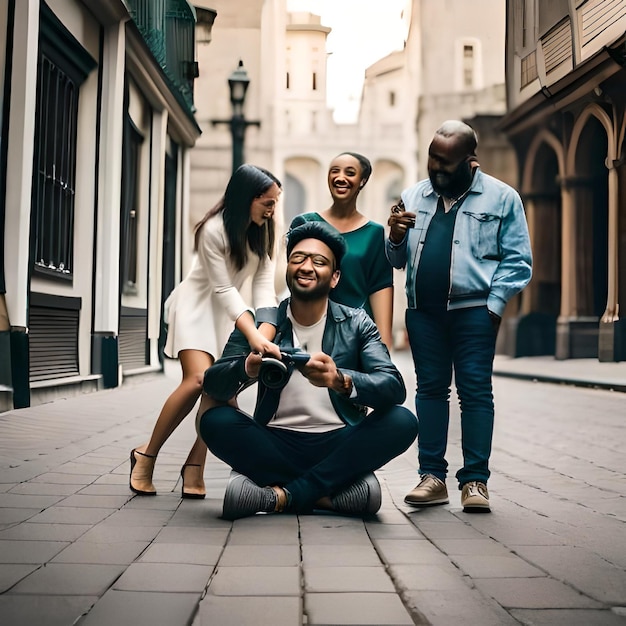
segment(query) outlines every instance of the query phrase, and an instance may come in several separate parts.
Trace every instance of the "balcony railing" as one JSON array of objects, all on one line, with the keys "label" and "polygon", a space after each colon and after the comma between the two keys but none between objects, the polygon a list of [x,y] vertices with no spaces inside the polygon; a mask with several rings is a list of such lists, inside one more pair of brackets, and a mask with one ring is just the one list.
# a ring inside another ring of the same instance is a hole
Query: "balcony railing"
[{"label": "balcony railing", "polygon": [[193,100],[193,81],[198,75],[197,63],[195,61],[195,32],[196,16],[194,7],[185,0],[127,0],[131,16],[155,58],[182,97],[191,111],[195,111]]}]

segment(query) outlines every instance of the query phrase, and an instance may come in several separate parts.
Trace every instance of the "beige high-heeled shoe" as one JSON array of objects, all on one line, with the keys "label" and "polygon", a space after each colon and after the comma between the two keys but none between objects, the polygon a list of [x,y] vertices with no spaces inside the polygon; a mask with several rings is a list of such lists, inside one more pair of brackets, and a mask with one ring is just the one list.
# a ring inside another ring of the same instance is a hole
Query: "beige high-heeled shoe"
[{"label": "beige high-heeled shoe", "polygon": [[129,487],[135,494],[151,496],[156,495],[156,489],[151,481],[157,456],[143,453],[133,449],[130,453],[130,468]]},{"label": "beige high-heeled shoe", "polygon": [[[181,494],[182,498],[189,499],[205,499],[206,493],[203,477],[204,466],[199,464],[191,464],[187,463],[182,466],[180,474],[182,482]],[[185,487],[185,474],[189,474],[188,478],[196,486],[192,487]]]}]

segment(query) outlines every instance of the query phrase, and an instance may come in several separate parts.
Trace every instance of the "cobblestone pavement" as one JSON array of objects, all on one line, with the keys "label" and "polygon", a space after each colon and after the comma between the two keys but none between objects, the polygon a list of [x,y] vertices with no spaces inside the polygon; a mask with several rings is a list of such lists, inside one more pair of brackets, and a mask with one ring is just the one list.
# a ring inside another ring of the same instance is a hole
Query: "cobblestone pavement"
[{"label": "cobblestone pavement", "polygon": [[[548,359],[497,359],[495,384],[497,418],[489,486],[493,509],[491,515],[467,515],[461,509],[453,475],[460,464],[458,409],[453,406],[449,449],[450,505],[414,510],[403,503],[404,494],[417,483],[414,448],[376,472],[383,487],[383,507],[376,517],[366,520],[330,515],[302,516],[260,515],[230,523],[218,518],[229,468],[211,456],[206,469],[207,499],[199,501],[181,500],[177,474],[194,437],[193,420],[189,418],[166,444],[157,463],[155,482],[160,494],[155,498],[134,497],[128,489],[129,451],[147,438],[162,403],[177,382],[168,376],[154,375],[115,389],[0,414],[0,622],[4,625],[198,626],[403,625],[411,624],[505,626],[510,624],[603,626],[626,624],[626,395],[613,391],[575,386],[571,383],[618,389],[626,380],[626,364],[563,363]],[[393,355],[406,377],[412,407],[414,382],[409,354],[399,351]],[[570,382],[565,385],[531,382],[548,378]]]}]

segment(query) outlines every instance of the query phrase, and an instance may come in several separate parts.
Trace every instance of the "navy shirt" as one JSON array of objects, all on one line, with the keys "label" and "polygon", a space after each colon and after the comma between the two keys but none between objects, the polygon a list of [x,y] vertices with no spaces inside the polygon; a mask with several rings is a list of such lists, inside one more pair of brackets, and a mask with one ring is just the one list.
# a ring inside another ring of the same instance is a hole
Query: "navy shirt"
[{"label": "navy shirt", "polygon": [[417,309],[432,312],[446,311],[450,286],[450,269],[453,234],[458,205],[456,205],[446,213],[444,209],[442,197],[439,197],[436,213],[433,217],[427,231],[416,277],[416,293]]}]

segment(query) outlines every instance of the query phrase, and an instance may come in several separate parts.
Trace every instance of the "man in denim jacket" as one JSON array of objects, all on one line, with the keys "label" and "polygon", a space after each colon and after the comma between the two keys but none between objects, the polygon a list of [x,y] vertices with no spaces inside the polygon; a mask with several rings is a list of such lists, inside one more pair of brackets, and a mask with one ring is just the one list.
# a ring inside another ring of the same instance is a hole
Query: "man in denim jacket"
[{"label": "man in denim jacket", "polygon": [[420,482],[405,498],[406,503],[417,507],[448,503],[446,454],[449,418],[449,398],[453,372],[461,410],[463,466],[457,473],[463,509],[468,512],[488,512],[490,508],[487,486],[494,419],[492,376],[497,331],[507,302],[527,284],[531,277],[531,250],[524,209],[518,193],[509,186],[481,171],[476,160],[477,137],[473,129],[461,121],[446,121],[436,132],[428,152],[428,178],[405,190],[398,205],[393,207],[389,220],[390,234],[386,242],[386,255],[394,268],[406,268],[406,291],[408,302],[406,325],[417,377],[418,453]]},{"label": "man in denim jacket", "polygon": [[[286,280],[291,296],[279,305],[275,341],[283,354],[283,361],[270,363],[252,350],[241,332],[233,331],[220,359],[205,372],[203,400],[199,412],[198,431],[212,453],[234,468],[225,491],[222,518],[232,520],[262,512],[308,513],[316,509],[328,509],[338,513],[359,515],[376,513],[381,504],[381,488],[373,472],[409,447],[417,435],[417,422],[411,411],[401,405],[407,395],[402,376],[392,361],[373,321],[364,311],[329,301],[329,292],[339,281],[341,261],[347,249],[342,234],[323,222],[309,222],[292,229],[288,235]],[[259,384],[253,418],[236,408],[237,395],[251,384]]]}]

